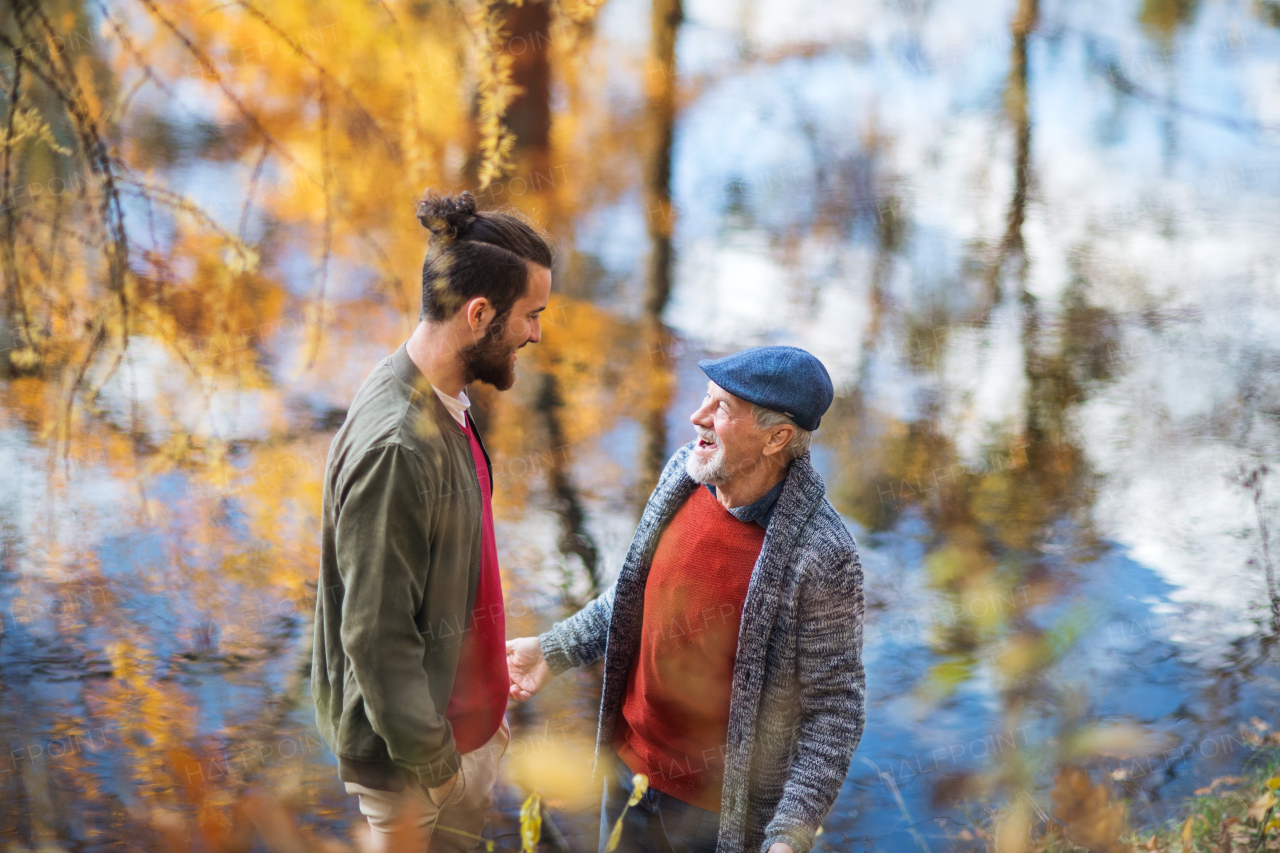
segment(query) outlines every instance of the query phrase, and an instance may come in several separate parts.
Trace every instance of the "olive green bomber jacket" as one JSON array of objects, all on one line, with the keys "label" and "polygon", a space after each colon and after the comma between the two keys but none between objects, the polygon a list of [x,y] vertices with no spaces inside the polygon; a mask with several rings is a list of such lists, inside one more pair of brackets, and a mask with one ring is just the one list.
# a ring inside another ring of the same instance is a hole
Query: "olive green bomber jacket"
[{"label": "olive green bomber jacket", "polygon": [[448,780],[461,765],[450,725],[444,715],[453,687],[462,642],[478,586],[482,511],[478,480],[469,441],[402,347],[379,363],[363,383],[331,445],[324,478],[321,552],[311,678],[319,731],[339,760],[339,779],[382,790],[400,791],[408,782],[432,788]]}]

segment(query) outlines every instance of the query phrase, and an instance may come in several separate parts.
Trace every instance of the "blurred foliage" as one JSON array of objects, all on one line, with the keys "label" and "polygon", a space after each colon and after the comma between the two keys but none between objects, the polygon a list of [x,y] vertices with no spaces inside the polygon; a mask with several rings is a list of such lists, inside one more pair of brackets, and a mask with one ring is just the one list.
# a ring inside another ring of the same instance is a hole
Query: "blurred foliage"
[{"label": "blurred foliage", "polygon": [[[632,400],[646,400],[667,382],[639,342],[639,327],[592,307],[591,270],[571,246],[577,214],[627,191],[634,118],[612,115],[595,85],[592,29],[599,2],[297,3],[96,2],[7,0],[0,7],[1,201],[0,408],[40,451],[47,489],[36,511],[47,519],[4,545],[25,570],[7,599],[37,643],[54,636],[47,665],[83,683],[69,721],[111,735],[105,755],[121,769],[109,785],[92,774],[95,751],[5,777],[0,840],[111,834],[162,813],[155,830],[175,843],[192,833],[183,810],[209,815],[214,849],[245,844],[253,809],[274,814],[267,800],[244,800],[254,781],[278,783],[294,772],[335,784],[312,733],[289,716],[304,696],[323,471],[329,437],[343,411],[312,430],[291,380],[326,396],[327,378],[346,374],[354,345],[373,344],[376,358],[394,349],[417,321],[418,277],[426,236],[413,215],[413,200],[424,188],[474,189],[485,206],[510,205],[554,232],[564,249],[563,277],[548,320],[542,351],[521,370],[555,381],[576,417],[552,423],[529,397],[476,394],[494,464],[506,466],[497,508],[508,516],[522,508],[528,492],[614,423]],[[547,89],[530,105],[534,66],[554,70],[566,101],[543,141],[524,139],[503,117],[508,106],[551,116]],[[11,704],[0,718],[0,731],[13,744],[37,744],[50,711],[26,718]],[[194,761],[221,768],[197,794],[174,786],[173,765]],[[255,698],[233,703],[221,720],[203,682],[211,677]],[[135,811],[112,812],[102,791],[130,791]],[[534,30],[516,28],[515,12],[535,5],[541,13]],[[305,744],[297,762],[270,760],[278,744]],[[312,792],[296,805],[307,811],[330,808]],[[51,614],[50,599],[85,602]],[[295,843],[272,817],[281,845]],[[105,530],[105,545],[84,533]]]},{"label": "blurred foliage", "polygon": [[1198,0],[1143,0],[1140,16],[1141,23],[1150,31],[1162,38],[1167,39],[1171,37],[1178,27],[1190,22],[1196,11]]}]

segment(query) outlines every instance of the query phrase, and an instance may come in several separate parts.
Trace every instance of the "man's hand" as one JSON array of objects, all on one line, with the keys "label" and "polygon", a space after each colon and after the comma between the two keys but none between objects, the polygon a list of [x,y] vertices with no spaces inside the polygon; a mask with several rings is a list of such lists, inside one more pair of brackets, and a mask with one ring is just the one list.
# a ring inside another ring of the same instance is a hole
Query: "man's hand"
[{"label": "man's hand", "polygon": [[438,808],[443,805],[451,794],[459,779],[460,771],[451,776],[445,783],[440,786],[432,788],[426,788],[426,793],[433,804]]},{"label": "man's hand", "polygon": [[781,842],[776,842],[769,848],[768,853],[793,853],[792,849],[788,844]]},{"label": "man's hand", "polygon": [[545,661],[538,639],[534,637],[512,639],[506,643],[508,670],[511,684],[509,691],[512,698],[522,702],[528,700],[554,678]]}]

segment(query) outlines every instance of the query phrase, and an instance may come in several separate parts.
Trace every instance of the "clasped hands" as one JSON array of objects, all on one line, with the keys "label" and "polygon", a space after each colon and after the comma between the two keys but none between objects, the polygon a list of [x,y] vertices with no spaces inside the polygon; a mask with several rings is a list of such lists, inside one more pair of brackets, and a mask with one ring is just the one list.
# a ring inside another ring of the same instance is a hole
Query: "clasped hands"
[{"label": "clasped hands", "polygon": [[509,694],[517,701],[523,702],[532,697],[554,678],[545,660],[537,637],[525,637],[512,640],[506,642],[508,671],[510,680]]}]

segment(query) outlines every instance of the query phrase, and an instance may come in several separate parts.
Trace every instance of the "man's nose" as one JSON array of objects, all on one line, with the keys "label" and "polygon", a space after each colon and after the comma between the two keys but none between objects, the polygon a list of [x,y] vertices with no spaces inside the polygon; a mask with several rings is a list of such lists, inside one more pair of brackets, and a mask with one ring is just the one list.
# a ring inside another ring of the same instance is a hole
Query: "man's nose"
[{"label": "man's nose", "polygon": [[525,340],[519,345],[520,349],[530,343],[538,343],[541,339],[541,335],[540,322],[536,319],[529,321],[525,321]]},{"label": "man's nose", "polygon": [[689,420],[694,424],[706,428],[710,428],[711,417],[710,416],[711,408],[710,404],[705,404],[696,410],[690,415]]}]

